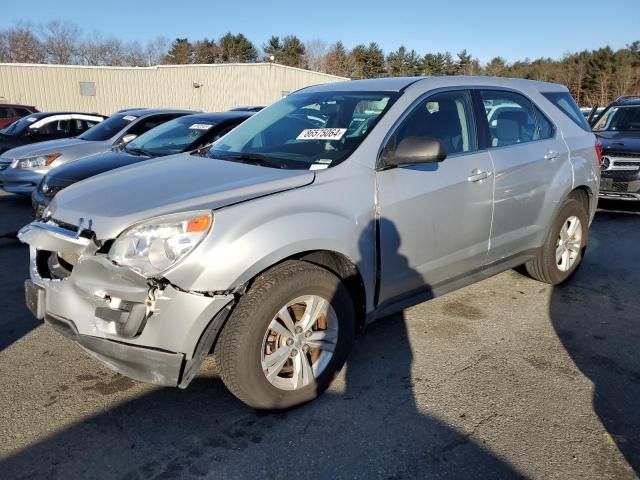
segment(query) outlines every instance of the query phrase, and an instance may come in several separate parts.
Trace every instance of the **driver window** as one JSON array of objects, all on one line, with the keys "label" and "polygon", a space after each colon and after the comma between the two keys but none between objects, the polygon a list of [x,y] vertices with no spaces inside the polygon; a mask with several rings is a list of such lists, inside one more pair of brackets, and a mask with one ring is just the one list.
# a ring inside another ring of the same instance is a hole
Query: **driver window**
[{"label": "driver window", "polygon": [[418,137],[438,139],[442,142],[448,155],[476,150],[477,145],[473,114],[472,102],[470,92],[466,91],[453,91],[440,93],[429,97],[415,108],[405,120],[394,136],[394,144],[398,144],[400,140],[409,137]]}]

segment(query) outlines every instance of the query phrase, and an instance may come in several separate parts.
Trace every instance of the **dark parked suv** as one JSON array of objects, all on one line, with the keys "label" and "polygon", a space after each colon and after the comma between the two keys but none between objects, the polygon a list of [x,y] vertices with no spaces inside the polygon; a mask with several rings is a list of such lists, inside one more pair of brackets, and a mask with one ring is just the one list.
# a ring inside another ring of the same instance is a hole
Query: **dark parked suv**
[{"label": "dark parked suv", "polygon": [[600,198],[640,201],[640,96],[627,96],[619,98],[607,107],[595,121],[593,125],[593,130],[602,143],[603,155],[600,190]]}]

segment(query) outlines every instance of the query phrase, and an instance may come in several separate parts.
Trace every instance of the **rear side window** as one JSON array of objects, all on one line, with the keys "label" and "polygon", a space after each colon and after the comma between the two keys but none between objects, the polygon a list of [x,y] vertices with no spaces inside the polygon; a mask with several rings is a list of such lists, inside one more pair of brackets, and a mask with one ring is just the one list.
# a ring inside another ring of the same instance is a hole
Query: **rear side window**
[{"label": "rear side window", "polygon": [[535,113],[538,126],[539,135],[539,139],[544,140],[553,137],[554,133],[554,126],[546,116],[539,108],[535,107]]},{"label": "rear side window", "polygon": [[541,139],[540,131],[537,124],[533,105],[530,100],[522,95],[513,92],[486,90],[480,92],[488,122],[492,147],[498,147],[524,143]]},{"label": "rear side window", "polygon": [[567,92],[545,92],[541,94],[552,103],[575,123],[584,130],[591,131],[590,126],[571,95]]}]

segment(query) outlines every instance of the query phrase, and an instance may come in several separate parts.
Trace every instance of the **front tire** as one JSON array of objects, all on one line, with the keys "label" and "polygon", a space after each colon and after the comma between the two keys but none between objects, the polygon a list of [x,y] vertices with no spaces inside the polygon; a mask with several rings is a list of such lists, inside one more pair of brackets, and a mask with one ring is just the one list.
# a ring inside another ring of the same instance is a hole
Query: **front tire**
[{"label": "front tire", "polygon": [[589,229],[588,214],[582,201],[574,197],[569,197],[564,203],[560,209],[546,239],[545,243],[535,258],[525,264],[526,271],[533,278],[539,281],[553,285],[558,285],[568,280],[576,272],[582,261],[588,241]]},{"label": "front tire", "polygon": [[259,409],[284,409],[313,400],[325,390],[344,364],[354,339],[355,319],[353,304],[345,285],[336,275],[316,265],[301,261],[287,261],[260,275],[238,302],[222,332],[215,349],[216,362],[219,367],[222,380],[232,393],[247,405]]}]

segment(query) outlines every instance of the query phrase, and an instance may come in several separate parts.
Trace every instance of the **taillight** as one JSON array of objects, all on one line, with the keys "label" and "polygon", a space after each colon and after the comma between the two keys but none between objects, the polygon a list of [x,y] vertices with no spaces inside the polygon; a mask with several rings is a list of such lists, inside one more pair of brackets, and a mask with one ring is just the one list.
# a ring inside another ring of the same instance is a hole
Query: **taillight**
[{"label": "taillight", "polygon": [[596,137],[595,145],[595,149],[599,166],[602,166],[603,160],[603,149],[604,147],[601,141],[597,138]]}]

